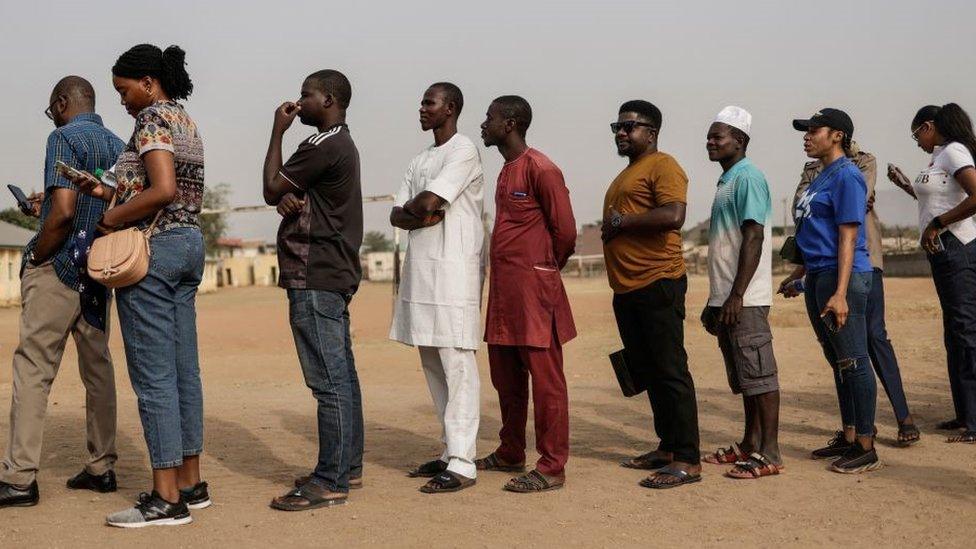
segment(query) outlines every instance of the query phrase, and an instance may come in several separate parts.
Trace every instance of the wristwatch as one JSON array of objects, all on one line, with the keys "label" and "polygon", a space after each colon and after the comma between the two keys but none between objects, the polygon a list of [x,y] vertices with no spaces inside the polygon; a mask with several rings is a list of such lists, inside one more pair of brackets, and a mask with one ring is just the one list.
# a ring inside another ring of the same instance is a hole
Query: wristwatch
[{"label": "wristwatch", "polygon": [[942,222],[939,216],[934,216],[931,222],[933,226],[935,228],[940,230],[945,228],[945,226]]},{"label": "wristwatch", "polygon": [[32,265],[33,266],[39,266],[35,262],[35,254],[33,250],[28,254],[27,259],[28,264]]},{"label": "wristwatch", "polygon": [[618,213],[614,213],[616,214],[611,218],[610,223],[611,227],[616,229],[620,228],[622,223],[623,215]]}]

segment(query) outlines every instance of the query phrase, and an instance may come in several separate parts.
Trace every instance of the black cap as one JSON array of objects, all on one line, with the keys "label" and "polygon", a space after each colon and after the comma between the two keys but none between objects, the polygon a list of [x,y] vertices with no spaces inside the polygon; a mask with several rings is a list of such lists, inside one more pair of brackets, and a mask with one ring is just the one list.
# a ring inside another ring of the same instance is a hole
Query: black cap
[{"label": "black cap", "polygon": [[822,108],[808,119],[793,119],[793,127],[799,131],[806,131],[811,128],[826,127],[844,132],[847,137],[853,137],[854,128],[853,123],[849,115],[842,110],[831,108]]}]

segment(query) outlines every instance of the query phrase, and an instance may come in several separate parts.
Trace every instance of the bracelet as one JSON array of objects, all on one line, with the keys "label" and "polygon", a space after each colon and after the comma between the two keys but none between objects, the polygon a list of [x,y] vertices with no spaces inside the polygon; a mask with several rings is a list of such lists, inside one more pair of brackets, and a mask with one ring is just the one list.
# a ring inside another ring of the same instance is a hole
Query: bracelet
[{"label": "bracelet", "polygon": [[945,226],[941,220],[939,216],[935,216],[932,220],[931,222],[933,226],[935,228],[940,230],[945,228]]}]

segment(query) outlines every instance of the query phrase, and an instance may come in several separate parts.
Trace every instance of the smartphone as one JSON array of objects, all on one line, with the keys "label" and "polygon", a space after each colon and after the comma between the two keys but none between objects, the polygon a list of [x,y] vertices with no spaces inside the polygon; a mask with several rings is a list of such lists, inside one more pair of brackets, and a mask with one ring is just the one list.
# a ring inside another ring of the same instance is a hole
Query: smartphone
[{"label": "smartphone", "polygon": [[940,253],[945,251],[945,247],[944,245],[941,237],[942,233],[939,233],[936,237],[936,253]]},{"label": "smartphone", "polygon": [[821,318],[829,331],[836,334],[839,330],[835,315],[831,312]]},{"label": "smartphone", "polygon": [[61,161],[56,161],[55,167],[59,174],[65,177],[82,178],[88,179],[97,183],[100,182],[91,175],[76,169],[68,165]]},{"label": "smartphone", "polygon": [[7,186],[14,196],[17,202],[19,208],[25,215],[32,215],[33,207],[23,191],[18,187],[9,183]]}]

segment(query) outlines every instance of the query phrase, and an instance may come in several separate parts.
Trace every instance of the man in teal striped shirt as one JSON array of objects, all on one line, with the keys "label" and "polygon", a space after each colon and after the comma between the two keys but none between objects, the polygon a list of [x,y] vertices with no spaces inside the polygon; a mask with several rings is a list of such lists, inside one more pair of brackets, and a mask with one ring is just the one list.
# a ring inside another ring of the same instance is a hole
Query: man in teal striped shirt
[{"label": "man in teal striped shirt", "polygon": [[736,394],[742,394],[745,411],[745,428],[742,440],[704,457],[704,461],[716,464],[736,464],[726,475],[735,478],[751,479],[780,473],[782,465],[778,444],[779,387],[768,316],[772,300],[771,244],[771,202],[768,185],[763,174],[746,156],[752,116],[740,107],[725,107],[708,130],[706,145],[710,160],[720,163],[724,171],[718,182],[710,220],[708,263],[710,290],[708,303],[702,314],[702,321],[707,331],[716,336],[722,352],[731,389]]}]

